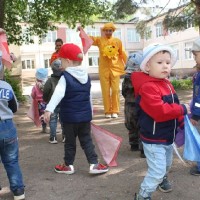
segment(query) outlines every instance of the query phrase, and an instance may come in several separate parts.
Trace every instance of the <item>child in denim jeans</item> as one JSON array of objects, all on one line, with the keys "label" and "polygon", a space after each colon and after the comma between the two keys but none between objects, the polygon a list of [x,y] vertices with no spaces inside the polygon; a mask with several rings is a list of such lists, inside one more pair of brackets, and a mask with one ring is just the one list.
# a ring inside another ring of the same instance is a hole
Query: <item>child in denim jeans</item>
[{"label": "child in denim jeans", "polygon": [[13,113],[17,112],[18,106],[17,100],[16,98],[12,88],[11,85],[6,82],[2,80],[4,71],[1,58],[2,54],[0,50],[0,106],[0,156],[1,162],[2,162],[7,173],[7,176],[9,180],[10,185],[10,189],[13,193],[14,197],[14,200],[24,200],[25,198],[24,186],[22,174],[19,164],[19,159],[18,161],[19,153],[18,140],[17,131],[12,119],[13,119]]},{"label": "child in denim jeans", "polygon": [[[51,74],[51,76],[47,81],[44,86],[43,93],[43,100],[47,103],[49,102],[57,84],[59,80],[62,73],[61,61],[58,58],[51,63],[51,67],[53,72],[53,74]],[[57,144],[57,137],[56,135],[57,123],[60,111],[60,105],[58,105],[55,109],[53,113],[51,115],[49,123],[50,130],[50,134],[49,143],[53,144]],[[65,140],[65,138],[63,134],[63,143]],[[62,123],[61,126],[62,128]]]},{"label": "child in denim jeans", "polygon": [[[42,116],[46,107],[46,103],[43,99],[43,93],[44,85],[47,79],[48,74],[48,70],[44,68],[38,68],[36,71],[36,83],[34,87],[32,89],[31,97],[37,102],[37,106],[38,106],[35,111],[35,112],[39,112],[39,115],[37,116]],[[43,119],[41,119],[42,127],[42,132],[45,133],[46,133],[46,128],[47,124],[45,123]]]},{"label": "child in denim jeans", "polygon": [[140,138],[142,141],[148,167],[147,173],[143,181],[140,186],[139,194],[135,194],[135,200],[151,200],[151,195],[158,187],[161,192],[168,192],[172,191],[171,185],[167,178],[167,175],[172,164],[173,156],[173,148],[172,144],[174,141],[177,131],[177,127],[183,125],[183,117],[189,110],[189,105],[179,104],[178,97],[172,85],[168,79],[171,69],[176,61],[176,55],[171,47],[166,45],[156,44],[158,45],[150,45],[143,50],[143,58],[140,66],[141,72],[136,72],[132,74],[132,81],[135,92],[137,106],[139,110],[138,115],[138,121],[140,129]]},{"label": "child in denim jeans", "polygon": [[140,51],[133,53],[128,57],[128,60],[126,64],[126,73],[124,77],[124,79],[122,83],[122,94],[125,100],[124,106],[125,124],[125,125],[129,132],[128,134],[129,136],[129,143],[131,147],[131,151],[136,151],[140,150],[141,152],[141,157],[144,157],[144,155],[141,143],[139,139],[139,129],[137,121],[137,116],[135,100],[134,91],[131,80],[131,74],[137,71],[140,71],[140,64],[142,60],[142,53],[143,52]]},{"label": "child in denim jeans", "polygon": [[[191,107],[191,116],[190,120],[193,125],[196,126],[197,126],[198,131],[200,132],[199,124],[200,116],[200,37],[193,42],[193,45],[191,50],[194,56],[194,58],[196,62],[196,66],[197,72],[194,74],[193,79],[193,97]],[[197,165],[193,166],[190,170],[190,173],[191,175],[200,176],[200,162],[197,162]]]}]

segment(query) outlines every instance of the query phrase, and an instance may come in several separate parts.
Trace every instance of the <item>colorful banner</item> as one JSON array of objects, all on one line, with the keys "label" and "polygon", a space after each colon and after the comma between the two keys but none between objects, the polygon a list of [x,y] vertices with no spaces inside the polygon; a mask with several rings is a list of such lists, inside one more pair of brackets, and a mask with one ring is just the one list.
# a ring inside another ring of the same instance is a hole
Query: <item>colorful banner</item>
[{"label": "colorful banner", "polygon": [[6,35],[5,33],[1,33],[0,36],[0,51],[2,51],[2,61],[5,66],[10,69],[12,65],[12,62],[10,56],[8,45]]}]

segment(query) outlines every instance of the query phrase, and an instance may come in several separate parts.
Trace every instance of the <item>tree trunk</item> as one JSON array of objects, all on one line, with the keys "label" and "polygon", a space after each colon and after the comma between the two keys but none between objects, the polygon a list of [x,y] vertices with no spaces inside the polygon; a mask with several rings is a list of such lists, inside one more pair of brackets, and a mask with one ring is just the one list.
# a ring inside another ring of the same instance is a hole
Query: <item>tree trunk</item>
[{"label": "tree trunk", "polygon": [[0,0],[0,28],[4,28],[4,18],[5,14],[4,16],[5,6],[5,1],[7,0]]}]

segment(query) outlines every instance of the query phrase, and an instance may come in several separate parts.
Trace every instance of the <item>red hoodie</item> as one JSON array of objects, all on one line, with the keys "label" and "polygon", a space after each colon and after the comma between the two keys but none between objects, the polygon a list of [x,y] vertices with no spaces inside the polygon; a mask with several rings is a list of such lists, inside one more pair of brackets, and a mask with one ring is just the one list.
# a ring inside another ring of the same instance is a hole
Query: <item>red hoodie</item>
[{"label": "red hoodie", "polygon": [[142,72],[133,72],[131,78],[135,93],[137,106],[139,104],[138,111],[138,121],[140,128],[140,133],[142,141],[147,143],[151,143],[172,144],[174,140],[177,131],[177,127],[183,122],[183,115],[187,114],[187,111],[185,105],[180,105],[178,97],[171,83],[166,79],[159,79],[151,77],[149,75]]}]

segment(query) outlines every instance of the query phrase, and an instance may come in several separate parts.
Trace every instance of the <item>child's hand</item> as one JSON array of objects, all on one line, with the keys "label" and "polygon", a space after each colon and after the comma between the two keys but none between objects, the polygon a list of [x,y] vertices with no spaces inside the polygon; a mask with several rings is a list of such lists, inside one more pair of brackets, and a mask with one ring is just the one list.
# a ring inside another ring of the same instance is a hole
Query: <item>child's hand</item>
[{"label": "child's hand", "polygon": [[199,122],[191,118],[190,121],[191,122],[193,126],[197,126],[198,123]]},{"label": "child's hand", "polygon": [[47,123],[50,121],[51,112],[49,111],[45,111],[45,113],[40,117],[43,117],[44,122]]}]

